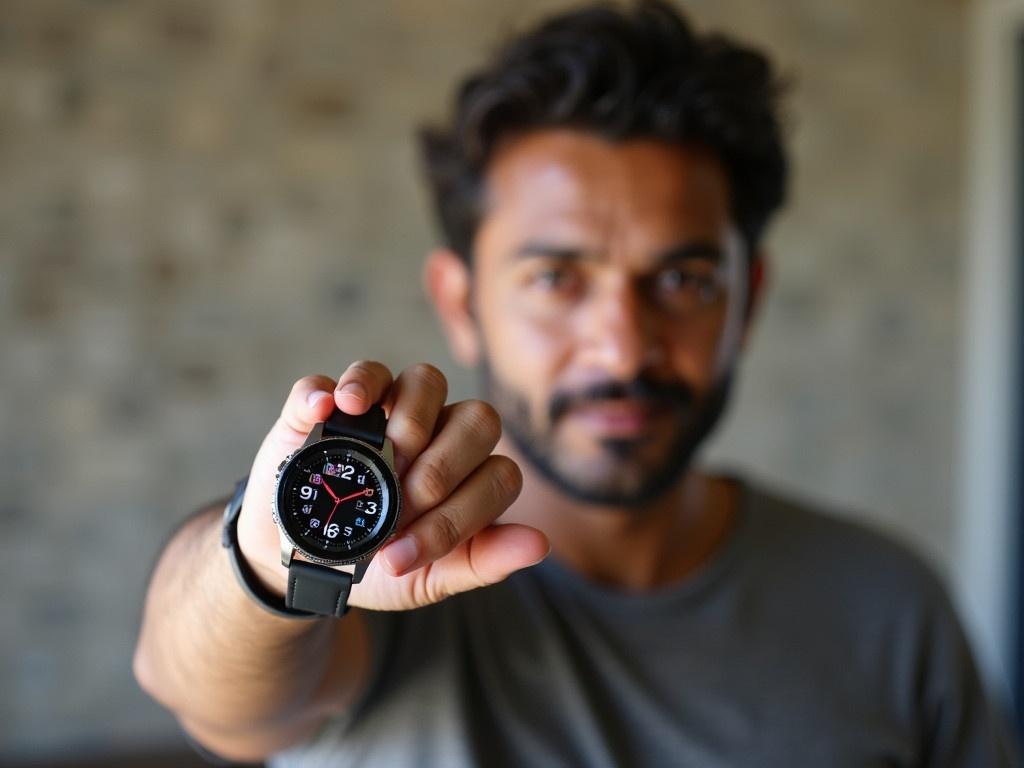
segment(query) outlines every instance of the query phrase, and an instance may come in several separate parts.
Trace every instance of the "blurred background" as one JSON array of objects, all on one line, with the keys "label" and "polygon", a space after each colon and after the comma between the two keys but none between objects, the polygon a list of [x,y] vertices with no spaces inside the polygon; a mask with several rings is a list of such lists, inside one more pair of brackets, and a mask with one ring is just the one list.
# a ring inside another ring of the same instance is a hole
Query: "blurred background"
[{"label": "blurred background", "polygon": [[[295,378],[314,372],[336,376],[355,357],[379,358],[397,369],[425,359],[449,374],[455,399],[475,395],[475,377],[453,364],[420,288],[419,264],[436,237],[411,140],[417,124],[444,116],[455,84],[508,34],[569,3],[534,0],[330,1],[0,0],[0,601],[0,763],[54,762],[186,749],[173,719],[137,689],[130,662],[148,574],[170,532],[199,505],[227,494],[248,466]],[[705,458],[878,525],[916,548],[951,585],[992,689],[1008,704],[1018,685],[1019,633],[1020,387],[1016,309],[1024,298],[1019,227],[1024,66],[1024,1],[902,0],[891,3],[823,3],[816,0],[688,0],[695,26],[721,29],[766,48],[795,80],[787,111],[795,174],[791,202],[770,233],[771,284],[729,417]]]}]

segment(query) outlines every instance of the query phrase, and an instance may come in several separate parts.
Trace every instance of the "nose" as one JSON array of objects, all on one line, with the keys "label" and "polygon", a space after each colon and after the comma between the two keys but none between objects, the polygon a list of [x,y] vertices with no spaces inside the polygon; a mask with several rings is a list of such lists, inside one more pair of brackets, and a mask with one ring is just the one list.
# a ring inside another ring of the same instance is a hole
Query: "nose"
[{"label": "nose", "polygon": [[585,326],[583,330],[587,343],[585,348],[588,364],[614,380],[631,381],[643,371],[662,362],[664,355],[654,310],[637,284],[626,276],[614,280],[594,297],[589,311],[582,320]]}]

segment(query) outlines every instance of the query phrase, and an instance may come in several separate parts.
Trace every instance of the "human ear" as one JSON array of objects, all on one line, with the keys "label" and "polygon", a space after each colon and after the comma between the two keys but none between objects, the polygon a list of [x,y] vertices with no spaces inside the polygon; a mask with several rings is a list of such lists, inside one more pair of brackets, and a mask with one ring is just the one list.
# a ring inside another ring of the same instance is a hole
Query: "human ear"
[{"label": "human ear", "polygon": [[749,266],[749,272],[747,302],[741,341],[741,346],[746,346],[754,317],[759,309],[769,275],[770,263],[766,252],[758,248],[754,253]]},{"label": "human ear", "polygon": [[465,260],[451,249],[439,247],[430,251],[425,262],[422,275],[424,287],[434,306],[442,325],[453,357],[461,364],[467,367],[476,367],[480,357],[480,347],[479,332],[471,310],[471,276],[469,267]]}]

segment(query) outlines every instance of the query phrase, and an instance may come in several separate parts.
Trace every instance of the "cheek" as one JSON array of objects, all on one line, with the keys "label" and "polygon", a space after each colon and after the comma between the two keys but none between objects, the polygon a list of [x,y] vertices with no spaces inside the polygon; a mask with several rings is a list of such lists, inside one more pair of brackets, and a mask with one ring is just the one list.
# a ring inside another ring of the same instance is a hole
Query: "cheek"
[{"label": "cheek", "polygon": [[677,322],[670,327],[666,345],[672,366],[678,376],[701,392],[707,392],[719,379],[719,361],[725,323],[725,311],[711,313],[682,322]]},{"label": "cheek", "polygon": [[486,332],[492,357],[502,359],[494,361],[495,365],[501,364],[501,370],[509,380],[524,380],[543,379],[556,370],[571,345],[565,324],[518,314],[512,306],[498,308],[494,313],[495,321]]},{"label": "cheek", "polygon": [[529,398],[533,407],[540,407],[545,403],[560,369],[571,354],[572,340],[564,320],[560,322],[547,318],[541,319],[523,311],[512,296],[496,292],[481,315],[481,327],[491,368],[504,382]]}]

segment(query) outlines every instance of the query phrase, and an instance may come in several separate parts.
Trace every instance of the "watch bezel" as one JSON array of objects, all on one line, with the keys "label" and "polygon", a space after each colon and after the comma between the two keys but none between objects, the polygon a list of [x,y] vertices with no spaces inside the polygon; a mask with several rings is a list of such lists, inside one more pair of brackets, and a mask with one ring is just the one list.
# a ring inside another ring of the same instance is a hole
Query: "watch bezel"
[{"label": "watch bezel", "polygon": [[[276,476],[272,504],[272,516],[283,536],[303,557],[311,562],[331,566],[353,564],[367,559],[382,547],[394,533],[401,513],[401,489],[396,473],[384,453],[376,447],[356,438],[331,434],[304,446],[292,453],[282,465]],[[341,446],[354,448],[374,459],[378,464],[393,504],[389,504],[386,512],[382,511],[388,518],[382,527],[372,538],[368,548],[353,556],[342,558],[330,558],[311,552],[291,534],[280,511],[282,483],[290,469],[301,459],[316,451],[323,451],[328,444],[332,446]]]}]

